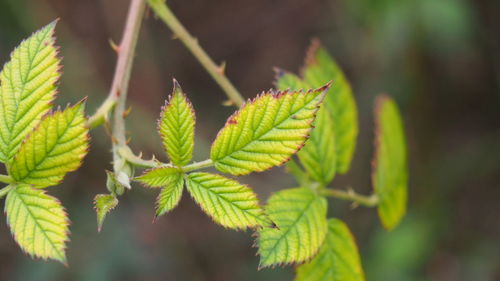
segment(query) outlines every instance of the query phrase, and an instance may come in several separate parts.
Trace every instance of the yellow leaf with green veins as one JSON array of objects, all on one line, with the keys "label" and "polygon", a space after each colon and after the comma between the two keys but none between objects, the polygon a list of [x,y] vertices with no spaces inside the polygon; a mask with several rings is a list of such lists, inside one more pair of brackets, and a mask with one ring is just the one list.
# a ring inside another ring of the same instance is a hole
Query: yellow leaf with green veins
[{"label": "yellow leaf with green veins", "polygon": [[86,126],[86,120],[84,116],[84,103],[81,102],[76,105],[68,108],[63,111],[57,111],[51,114],[45,116],[39,124],[21,145],[17,154],[15,155],[9,168],[9,173],[16,182],[30,184],[38,188],[42,188],[58,184],[64,177],[67,173],[75,170],[81,165],[82,161],[88,150],[88,129]]},{"label": "yellow leaf with green veins", "polygon": [[54,259],[66,264],[65,249],[69,231],[68,229],[69,221],[65,212],[59,201],[55,198],[46,194],[42,190],[33,188],[27,185],[20,185],[15,187],[8,193],[5,205],[5,212],[7,216],[7,221],[15,240],[23,250],[32,256],[44,259]]},{"label": "yellow leaf with green veins", "polygon": [[54,21],[25,40],[12,52],[10,61],[6,63],[0,75],[0,161],[8,164],[17,151],[23,140],[41,120],[42,116],[50,110],[52,102],[56,94],[56,84],[59,78],[60,62],[57,56],[57,48],[55,47],[54,30],[56,24]]},{"label": "yellow leaf with green veins", "polygon": [[174,78],[174,87],[173,92],[164,108],[163,106],[161,117],[159,121],[159,129],[163,142],[163,144],[172,163],[177,166],[183,166],[191,162],[194,145],[194,136],[195,114],[192,105],[183,92],[176,80]]},{"label": "yellow leaf with green veins", "polygon": [[280,191],[271,196],[266,206],[265,210],[272,221],[276,224],[276,228],[264,228],[259,230],[257,241],[259,248],[258,252],[260,256],[260,267],[265,267],[280,264],[300,263],[309,260],[317,253],[325,238],[327,230],[327,222],[326,218],[327,206],[326,199],[320,196],[308,188],[295,188]]},{"label": "yellow leaf with green veins", "polygon": [[253,172],[263,171],[275,166],[283,164],[304,145],[311,128],[315,115],[330,84],[306,92],[300,91],[267,92],[260,95],[253,100],[248,102],[238,111],[229,118],[212,145],[211,152],[211,159],[219,171],[235,175],[243,175]]},{"label": "yellow leaf with green veins", "polygon": [[182,172],[179,168],[173,167],[162,167],[158,168],[155,168],[145,171],[141,176],[134,178],[141,183],[150,187],[164,187],[169,185],[176,181],[179,176],[180,176]]},{"label": "yellow leaf with green veins", "polygon": [[236,229],[245,229],[249,227],[255,227],[268,226],[272,224],[260,206],[256,195],[250,188],[235,181],[216,174],[204,173],[197,172],[188,174],[186,184],[188,190],[193,198],[210,217],[216,222],[225,227]]},{"label": "yellow leaf with green veins", "polygon": [[310,262],[300,265],[297,269],[297,275],[294,281],[363,281],[365,280],[358,249],[353,236],[345,223],[337,219],[328,219],[328,231],[324,242],[319,252]]},{"label": "yellow leaf with green veins", "polygon": [[329,81],[333,81],[325,100],[324,104],[330,113],[334,124],[333,129],[334,130],[337,156],[337,171],[340,173],[346,173],[349,169],[353,154],[355,149],[358,132],[357,107],[353,95],[351,87],[340,68],[324,48],[320,44],[318,40],[313,42],[307,53],[303,74],[304,79],[311,87],[316,87]]},{"label": "yellow leaf with green veins", "polygon": [[184,180],[181,174],[178,174],[175,180],[171,181],[169,184],[164,186],[158,196],[156,203],[156,218],[170,211],[176,207],[179,203],[181,199],[184,186]]},{"label": "yellow leaf with green veins", "polygon": [[376,102],[376,129],[375,133],[376,139],[375,155],[373,165],[374,169],[372,179],[375,191],[379,198],[378,213],[381,221],[384,227],[389,230],[397,226],[406,212],[408,180],[407,153],[406,142],[403,125],[397,105],[393,100],[386,96],[379,96]]}]

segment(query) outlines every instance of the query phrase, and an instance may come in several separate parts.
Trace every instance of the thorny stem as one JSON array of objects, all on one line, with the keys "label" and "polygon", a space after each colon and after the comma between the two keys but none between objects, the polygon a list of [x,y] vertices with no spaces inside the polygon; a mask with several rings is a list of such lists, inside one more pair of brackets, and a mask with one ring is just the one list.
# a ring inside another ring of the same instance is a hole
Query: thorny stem
[{"label": "thorny stem", "polygon": [[337,189],[327,188],[320,191],[322,195],[336,198],[344,200],[352,201],[357,204],[367,207],[376,207],[379,203],[379,197],[375,194],[368,196],[357,194],[354,190],[350,189],[346,191]]},{"label": "thorny stem", "polygon": [[[164,163],[159,161],[155,159],[149,160],[142,159],[141,157],[136,155],[131,151],[129,147],[121,147],[118,151],[121,157],[131,164],[138,167],[147,168],[171,167],[176,167],[170,163]],[[198,162],[194,162],[188,165],[179,168],[184,172],[189,172],[210,167],[214,165],[212,159],[208,159],[203,161]]]},{"label": "thorny stem", "polygon": [[116,51],[118,55],[118,58],[115,70],[111,89],[106,99],[100,106],[93,115],[88,118],[87,124],[91,129],[97,127],[105,122],[108,115],[118,103],[122,109],[117,111],[125,112],[125,103],[133,60],[139,32],[143,17],[145,8],[145,0],[131,0],[128,14],[122,40]]},{"label": "thorny stem", "polygon": [[191,52],[223,90],[227,96],[236,106],[240,107],[245,101],[242,96],[229,80],[224,73],[224,65],[220,66],[216,65],[208,55],[200,46],[196,38],[191,35],[180,22],[168,7],[164,0],[149,0],[148,2],[150,7],[161,20],[170,28],[177,38],[179,38],[183,43]]},{"label": "thorny stem", "polygon": [[91,117],[90,126],[98,124],[104,120],[107,115],[107,111],[114,107],[114,113],[112,125],[112,146],[114,169],[115,174],[123,173],[124,166],[119,150],[122,147],[126,147],[127,143],[125,131],[125,124],[124,120],[125,116],[127,91],[138,37],[146,5],[145,0],[131,0],[123,36],[118,49],[118,59],[115,69],[114,76],[110,92],[108,98],[101,108],[97,111],[97,116]]}]

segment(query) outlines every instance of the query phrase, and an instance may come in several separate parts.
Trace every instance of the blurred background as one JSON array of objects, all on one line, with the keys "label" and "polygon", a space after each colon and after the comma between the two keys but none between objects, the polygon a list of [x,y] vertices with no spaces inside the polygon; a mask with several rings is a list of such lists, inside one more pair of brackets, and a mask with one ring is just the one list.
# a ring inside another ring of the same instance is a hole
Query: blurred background
[{"label": "blurred background", "polygon": [[[332,185],[338,188],[352,187],[360,193],[371,194],[370,172],[373,149],[373,101],[376,94],[387,93],[396,99],[404,117],[410,153],[410,198],[408,214],[401,225],[392,232],[383,231],[374,209],[360,208],[352,209],[348,203],[335,200],[330,202],[329,215],[344,219],[351,228],[359,244],[367,279],[373,281],[496,281],[500,280],[500,15],[500,0],[236,0],[169,0],[171,8],[217,62],[227,61],[227,75],[247,98],[272,87],[274,65],[297,73],[302,65],[305,50],[313,37],[318,37],[337,60],[352,83],[359,110],[360,132],[352,169],[347,175],[337,176]],[[120,205],[107,218],[102,233],[96,233],[96,217],[91,203],[95,194],[105,192],[105,169],[111,169],[110,140],[103,127],[92,131],[92,148],[81,170],[69,175],[62,185],[49,189],[67,207],[72,223],[68,254],[69,268],[54,262],[34,261],[22,253],[11,237],[4,218],[0,220],[0,280],[92,280],[153,280],[196,281],[293,280],[292,267],[257,270],[258,260],[251,233],[229,231],[212,223],[186,194],[177,209],[152,224],[156,191],[136,186],[120,198]],[[6,62],[11,51],[23,38],[56,18],[60,18],[57,34],[64,66],[57,104],[64,105],[88,96],[88,114],[92,113],[105,98],[111,83],[116,57],[109,44],[109,39],[119,43],[129,1],[108,0],[0,0],[0,63]],[[133,110],[127,122],[132,147],[148,156],[154,154],[165,160],[155,128],[160,109],[172,87],[172,77],[177,78],[192,101],[197,112],[195,160],[207,159],[211,141],[234,108],[222,106],[226,96],[179,41],[173,40],[170,30],[149,12],[143,25],[132,75],[129,100]],[[264,202],[271,192],[297,184],[280,167],[267,172],[244,177],[241,181],[250,184]]]}]

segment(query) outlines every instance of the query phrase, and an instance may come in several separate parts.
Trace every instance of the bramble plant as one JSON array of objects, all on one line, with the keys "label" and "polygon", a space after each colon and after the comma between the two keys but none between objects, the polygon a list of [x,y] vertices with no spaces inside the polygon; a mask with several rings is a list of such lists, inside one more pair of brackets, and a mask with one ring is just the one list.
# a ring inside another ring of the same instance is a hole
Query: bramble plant
[{"label": "bramble plant", "polygon": [[[173,90],[161,112],[158,122],[158,131],[169,162],[162,162],[156,159],[146,160],[134,154],[127,144],[125,132],[126,96],[136,43],[146,4],[144,0],[132,0],[122,41],[119,45],[118,58],[113,84],[108,97],[93,115],[87,118],[84,113],[85,100],[65,109],[53,110],[51,103],[54,99],[61,66],[54,37],[55,22],[46,26],[21,43],[14,51],[0,74],[0,160],[6,165],[7,175],[0,175],[0,181],[7,184],[0,192],[0,197],[5,197],[5,211],[10,229],[18,245],[31,256],[66,263],[65,249],[69,231],[69,220],[60,202],[42,189],[60,183],[66,174],[77,169],[88,151],[89,143],[88,130],[108,122],[111,129],[113,171],[107,171],[107,193],[99,194],[94,199],[99,232],[107,214],[118,205],[120,196],[136,182],[158,191],[155,218],[166,214],[178,205],[185,189],[206,214],[223,227],[239,230],[251,229],[255,231],[261,267],[289,264],[298,264],[296,280],[365,280],[355,240],[346,224],[337,218],[327,218],[328,198],[333,197],[368,207],[376,207],[383,226],[389,230],[398,225],[406,210],[408,176],[405,138],[402,121],[396,103],[386,96],[377,97],[375,109],[375,151],[372,179],[375,192],[367,197],[350,190],[336,189],[329,187],[336,174],[343,174],[349,171],[358,133],[357,108],[350,85],[338,66],[318,41],[314,41],[307,54],[301,77],[277,68],[276,90],[265,91],[246,102],[224,74],[224,67],[214,63],[161,0],[150,0],[148,4],[158,17],[165,22],[207,70],[239,109],[230,116],[213,141],[208,160],[192,162],[195,137],[196,116],[194,108],[178,82],[174,79]],[[289,173],[295,177],[298,187],[278,191],[269,198],[263,208],[252,188],[238,181],[237,176],[263,171],[285,163]],[[221,173],[198,171],[210,167]],[[145,169],[139,176],[135,175],[135,168]]]}]

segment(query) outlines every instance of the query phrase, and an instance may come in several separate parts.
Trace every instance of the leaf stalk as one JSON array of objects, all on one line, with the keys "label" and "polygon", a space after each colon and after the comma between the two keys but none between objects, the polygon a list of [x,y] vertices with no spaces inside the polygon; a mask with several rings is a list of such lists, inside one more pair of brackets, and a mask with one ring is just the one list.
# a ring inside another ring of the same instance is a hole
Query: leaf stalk
[{"label": "leaf stalk", "polygon": [[369,196],[358,194],[352,189],[344,190],[329,188],[320,190],[322,195],[329,197],[337,198],[343,200],[351,201],[357,204],[367,207],[376,207],[379,203],[379,197],[375,194],[369,195]]}]

